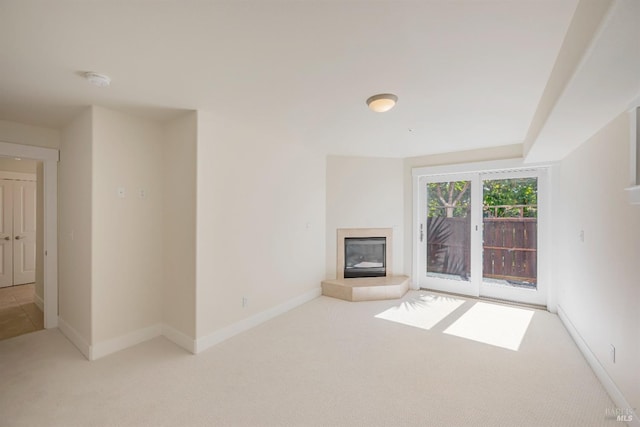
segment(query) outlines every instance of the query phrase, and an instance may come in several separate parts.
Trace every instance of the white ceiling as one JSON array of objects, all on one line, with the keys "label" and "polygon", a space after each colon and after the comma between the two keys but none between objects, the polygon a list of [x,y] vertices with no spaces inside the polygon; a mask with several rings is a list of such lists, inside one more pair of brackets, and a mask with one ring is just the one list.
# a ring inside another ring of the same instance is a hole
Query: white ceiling
[{"label": "white ceiling", "polygon": [[[403,157],[522,143],[539,104],[579,0],[449,0],[389,1],[313,0],[177,1],[131,0],[56,1],[0,0],[0,119],[58,128],[68,122],[83,106],[96,104],[162,120],[186,110],[202,109],[257,129],[262,133],[314,145],[331,154]],[[387,113],[373,113],[366,108],[365,101],[372,94],[391,91],[400,97],[396,108]],[[112,77],[112,86],[103,90],[89,85],[81,76],[84,71],[102,72]]]}]

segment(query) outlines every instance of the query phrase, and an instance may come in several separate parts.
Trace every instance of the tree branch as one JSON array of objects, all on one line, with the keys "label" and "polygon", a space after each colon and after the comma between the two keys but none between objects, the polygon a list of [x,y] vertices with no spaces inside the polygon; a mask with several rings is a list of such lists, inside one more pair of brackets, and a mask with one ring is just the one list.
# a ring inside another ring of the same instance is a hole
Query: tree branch
[{"label": "tree branch", "polygon": [[453,205],[456,205],[460,200],[465,193],[470,183],[469,181],[466,181],[463,188],[458,195],[453,203]]},{"label": "tree branch", "polygon": [[437,193],[438,197],[443,205],[443,206],[447,207],[447,203],[442,194],[441,185],[442,184],[438,183],[436,185]]}]

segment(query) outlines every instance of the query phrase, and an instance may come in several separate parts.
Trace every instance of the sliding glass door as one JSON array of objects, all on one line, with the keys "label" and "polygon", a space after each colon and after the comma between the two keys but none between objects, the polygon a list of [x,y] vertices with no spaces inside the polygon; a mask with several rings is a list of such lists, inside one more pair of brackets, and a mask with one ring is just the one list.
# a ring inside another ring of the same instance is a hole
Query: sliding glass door
[{"label": "sliding glass door", "polygon": [[541,191],[544,186],[544,175],[535,170],[424,176],[419,179],[418,202],[418,284],[423,288],[474,296],[481,296],[542,305],[546,305],[546,292],[539,279],[539,223],[544,219],[542,214]]},{"label": "sliding glass door", "polygon": [[483,225],[482,252],[482,282],[480,288],[480,295],[495,298],[546,305],[545,289],[539,290],[538,258],[539,222],[544,219],[541,214],[540,191],[544,180],[537,171],[485,173],[480,175],[483,195],[482,218]]},{"label": "sliding glass door", "polygon": [[472,280],[479,274],[472,261],[472,248],[478,236],[470,231],[477,226],[473,213],[479,189],[474,175],[460,175],[426,177],[422,178],[420,188],[421,194],[420,253],[421,272],[420,286],[443,291],[471,295],[477,295],[477,280]]}]

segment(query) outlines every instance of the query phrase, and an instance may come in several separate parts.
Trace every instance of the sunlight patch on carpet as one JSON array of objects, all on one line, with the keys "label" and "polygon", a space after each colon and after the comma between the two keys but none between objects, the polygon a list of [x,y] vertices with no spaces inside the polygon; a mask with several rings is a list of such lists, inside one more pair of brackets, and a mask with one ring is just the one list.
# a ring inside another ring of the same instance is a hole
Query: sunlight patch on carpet
[{"label": "sunlight patch on carpet", "polygon": [[478,302],[469,310],[444,331],[444,333],[516,351],[518,350],[535,311],[519,308]]},{"label": "sunlight patch on carpet", "polygon": [[406,325],[428,330],[434,326],[463,304],[465,300],[435,295],[422,295],[416,298],[404,302],[398,306],[389,309],[375,316],[377,318],[392,321]]}]

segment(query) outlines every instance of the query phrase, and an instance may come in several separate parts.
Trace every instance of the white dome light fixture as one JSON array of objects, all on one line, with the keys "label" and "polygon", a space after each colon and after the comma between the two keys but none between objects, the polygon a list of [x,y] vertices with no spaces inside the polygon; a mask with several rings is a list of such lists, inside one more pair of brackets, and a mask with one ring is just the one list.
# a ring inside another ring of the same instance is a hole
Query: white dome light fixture
[{"label": "white dome light fixture", "polygon": [[98,87],[108,87],[110,84],[111,80],[109,76],[93,72],[86,72],[84,75],[87,80],[92,84]]},{"label": "white dome light fixture", "polygon": [[398,99],[397,95],[386,93],[388,94],[380,94],[374,95],[367,99],[366,103],[371,110],[375,112],[384,112],[388,111],[394,107]]}]

